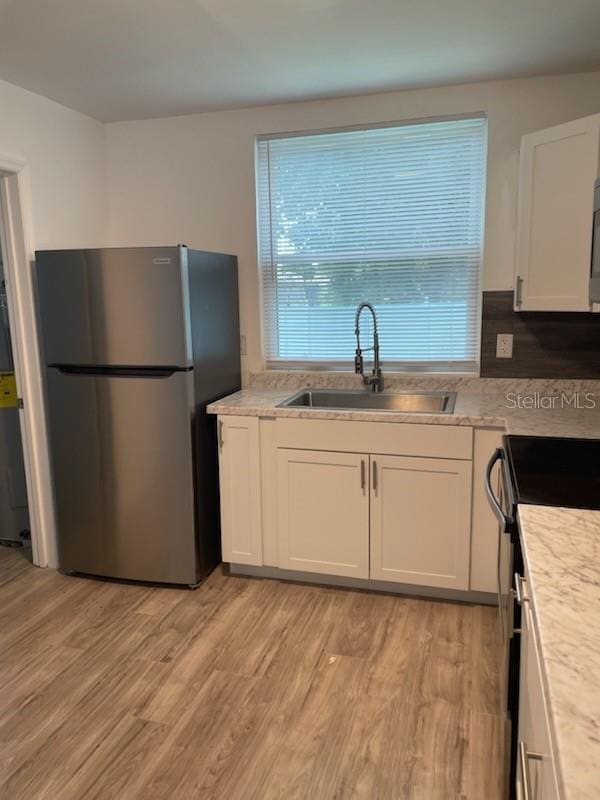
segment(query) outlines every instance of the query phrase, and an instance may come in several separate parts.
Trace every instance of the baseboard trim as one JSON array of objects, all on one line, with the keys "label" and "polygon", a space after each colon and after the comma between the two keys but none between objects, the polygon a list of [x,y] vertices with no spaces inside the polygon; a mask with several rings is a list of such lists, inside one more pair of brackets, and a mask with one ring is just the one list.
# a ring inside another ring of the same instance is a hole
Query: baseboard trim
[{"label": "baseboard trim", "polygon": [[467,591],[397,583],[391,582],[312,573],[282,569],[275,567],[238,564],[229,564],[229,571],[231,575],[280,580],[313,584],[329,587],[337,587],[401,595],[421,597],[474,604],[497,605],[497,597],[495,593],[491,593],[476,591]]}]

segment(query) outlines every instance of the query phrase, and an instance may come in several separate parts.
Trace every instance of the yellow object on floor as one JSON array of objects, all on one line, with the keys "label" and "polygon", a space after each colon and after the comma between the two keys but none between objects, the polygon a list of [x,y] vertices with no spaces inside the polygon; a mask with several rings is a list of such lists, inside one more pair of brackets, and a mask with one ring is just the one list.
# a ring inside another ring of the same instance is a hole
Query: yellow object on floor
[{"label": "yellow object on floor", "polygon": [[17,407],[17,392],[14,372],[0,372],[0,408],[8,408]]}]

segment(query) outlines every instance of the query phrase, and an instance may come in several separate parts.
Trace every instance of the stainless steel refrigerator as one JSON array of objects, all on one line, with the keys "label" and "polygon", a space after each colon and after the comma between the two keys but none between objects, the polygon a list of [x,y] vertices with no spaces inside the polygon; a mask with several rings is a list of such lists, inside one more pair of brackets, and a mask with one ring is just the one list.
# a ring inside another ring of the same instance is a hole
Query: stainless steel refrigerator
[{"label": "stainless steel refrigerator", "polygon": [[240,388],[240,348],[236,257],[178,247],[164,247],[37,251],[36,268],[41,337],[46,369],[46,393],[58,536],[59,558],[61,570],[125,579],[195,585],[220,561],[217,449],[214,418],[206,414],[206,404]]}]

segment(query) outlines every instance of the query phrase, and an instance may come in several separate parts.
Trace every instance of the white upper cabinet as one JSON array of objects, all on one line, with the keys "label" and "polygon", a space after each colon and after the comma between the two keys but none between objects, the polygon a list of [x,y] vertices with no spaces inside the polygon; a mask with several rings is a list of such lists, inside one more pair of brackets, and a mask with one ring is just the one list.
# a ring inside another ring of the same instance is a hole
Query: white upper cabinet
[{"label": "white upper cabinet", "polygon": [[524,136],[521,145],[519,181],[515,283],[515,309],[526,311],[590,311],[589,286],[591,254],[594,182],[599,175],[600,113]]}]

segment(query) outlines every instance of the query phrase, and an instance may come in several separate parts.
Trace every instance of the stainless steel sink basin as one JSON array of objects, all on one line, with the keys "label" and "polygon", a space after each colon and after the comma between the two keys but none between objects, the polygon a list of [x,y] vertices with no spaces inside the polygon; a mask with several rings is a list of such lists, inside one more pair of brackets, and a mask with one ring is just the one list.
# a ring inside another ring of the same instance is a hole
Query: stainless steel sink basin
[{"label": "stainless steel sink basin", "polygon": [[370,410],[396,412],[435,414],[450,414],[454,411],[456,392],[440,392],[436,391],[412,393],[405,392],[391,393],[377,393],[360,390],[311,390],[305,389],[295,394],[279,404],[279,407],[300,407],[344,410]]}]

